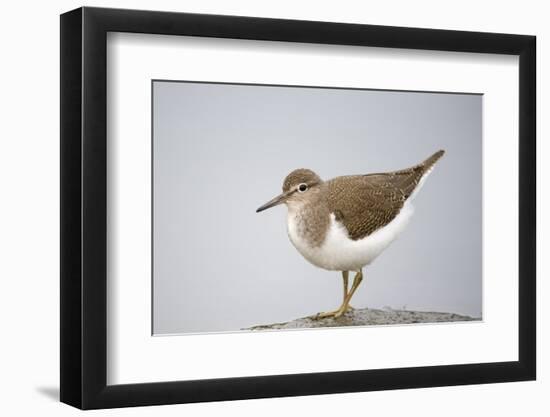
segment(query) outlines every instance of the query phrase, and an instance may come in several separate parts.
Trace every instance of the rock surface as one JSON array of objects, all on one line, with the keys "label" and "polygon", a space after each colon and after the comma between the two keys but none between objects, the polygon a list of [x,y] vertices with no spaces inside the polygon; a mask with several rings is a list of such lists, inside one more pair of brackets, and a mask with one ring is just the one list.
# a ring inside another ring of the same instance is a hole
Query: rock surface
[{"label": "rock surface", "polygon": [[398,324],[428,323],[445,322],[470,321],[482,320],[479,318],[473,318],[452,313],[438,312],[408,311],[409,310],[377,309],[364,308],[350,310],[344,315],[337,319],[331,318],[316,319],[314,315],[297,319],[289,322],[258,325],[242,330],[261,330],[284,329],[315,328],[353,326],[383,325]]}]

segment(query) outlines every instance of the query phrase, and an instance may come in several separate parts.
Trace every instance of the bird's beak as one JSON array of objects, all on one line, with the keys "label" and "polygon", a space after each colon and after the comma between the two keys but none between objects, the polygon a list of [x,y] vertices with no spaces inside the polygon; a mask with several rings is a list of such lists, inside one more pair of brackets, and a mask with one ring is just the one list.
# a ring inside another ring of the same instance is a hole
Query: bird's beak
[{"label": "bird's beak", "polygon": [[287,198],[292,192],[293,191],[288,191],[279,195],[266,203],[258,208],[256,211],[257,213],[280,204],[284,203]]}]

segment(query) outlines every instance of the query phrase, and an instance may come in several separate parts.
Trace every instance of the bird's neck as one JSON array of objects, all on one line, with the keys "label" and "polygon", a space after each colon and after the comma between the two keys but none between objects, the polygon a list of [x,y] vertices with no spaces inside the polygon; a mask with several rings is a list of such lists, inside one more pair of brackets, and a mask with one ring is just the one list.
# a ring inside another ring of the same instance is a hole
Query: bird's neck
[{"label": "bird's neck", "polygon": [[300,238],[306,241],[310,246],[315,247],[321,246],[324,241],[330,226],[330,213],[326,199],[322,198],[322,194],[313,196],[306,201],[301,202],[297,204],[289,205],[288,210],[288,220],[294,229],[294,233]]}]

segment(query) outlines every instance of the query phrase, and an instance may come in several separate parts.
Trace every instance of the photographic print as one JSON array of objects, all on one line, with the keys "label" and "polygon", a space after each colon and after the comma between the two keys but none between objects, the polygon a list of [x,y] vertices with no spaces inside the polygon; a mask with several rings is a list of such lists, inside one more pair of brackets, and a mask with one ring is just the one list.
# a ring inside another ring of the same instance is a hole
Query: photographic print
[{"label": "photographic print", "polygon": [[[61,108],[60,151],[60,401],[82,409],[91,409],[525,381],[536,379],[536,37],[524,35],[235,16],[83,7],[62,14],[60,32]],[[333,355],[343,347],[361,346],[362,355]]]},{"label": "photographic print", "polygon": [[152,335],[178,335],[204,333],[412,324],[482,320],[482,94],[354,89],[318,87],[152,80],[153,321]]}]

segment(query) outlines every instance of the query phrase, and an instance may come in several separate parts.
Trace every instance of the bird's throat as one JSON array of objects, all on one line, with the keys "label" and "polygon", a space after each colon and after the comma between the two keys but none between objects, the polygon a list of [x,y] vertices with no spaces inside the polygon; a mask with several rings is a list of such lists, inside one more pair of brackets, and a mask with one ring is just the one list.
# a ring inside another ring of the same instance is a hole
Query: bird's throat
[{"label": "bird's throat", "polygon": [[310,247],[318,247],[322,245],[328,232],[330,225],[330,213],[327,205],[320,201],[311,201],[295,207],[289,207],[288,218],[289,228],[293,228],[293,233],[299,238],[305,241]]}]

